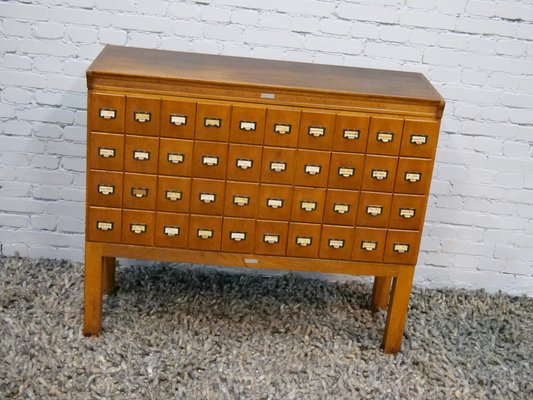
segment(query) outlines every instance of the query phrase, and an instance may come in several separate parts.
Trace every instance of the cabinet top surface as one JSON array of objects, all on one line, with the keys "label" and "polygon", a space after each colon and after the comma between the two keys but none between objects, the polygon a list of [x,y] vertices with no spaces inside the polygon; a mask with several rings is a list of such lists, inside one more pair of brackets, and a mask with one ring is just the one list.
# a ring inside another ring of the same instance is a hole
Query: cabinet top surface
[{"label": "cabinet top surface", "polygon": [[338,66],[214,55],[134,48],[107,45],[87,70],[88,81],[95,75],[139,76],[163,79],[173,79],[212,83],[221,83],[269,88],[284,88],[296,90],[309,90],[402,98],[422,99],[439,102],[443,100],[441,96],[422,74],[418,73]]}]

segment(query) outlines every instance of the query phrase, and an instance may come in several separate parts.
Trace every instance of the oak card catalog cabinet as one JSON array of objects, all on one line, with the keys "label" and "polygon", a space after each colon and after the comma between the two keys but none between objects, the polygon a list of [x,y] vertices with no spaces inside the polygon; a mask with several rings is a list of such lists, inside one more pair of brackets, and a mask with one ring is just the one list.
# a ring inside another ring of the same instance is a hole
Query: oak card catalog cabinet
[{"label": "oak card catalog cabinet", "polygon": [[107,46],[88,69],[88,131],[85,302],[84,334],[97,335],[101,330],[102,296],[114,289],[115,257],[137,258],[258,268],[280,269],[375,276],[372,305],[377,308],[389,308],[382,345],[387,353],[400,350],[413,275],[416,265],[444,101],[422,74],[227,57]]}]

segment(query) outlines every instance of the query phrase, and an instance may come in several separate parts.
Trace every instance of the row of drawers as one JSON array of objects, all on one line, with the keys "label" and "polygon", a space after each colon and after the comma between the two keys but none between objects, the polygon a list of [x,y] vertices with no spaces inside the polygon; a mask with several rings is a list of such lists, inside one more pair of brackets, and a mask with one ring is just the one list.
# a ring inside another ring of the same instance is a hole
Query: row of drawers
[{"label": "row of drawers", "polygon": [[418,254],[420,232],[356,227],[347,227],[226,217],[154,212],[91,207],[89,211],[88,234],[89,240],[94,241],[192,249],[211,251],[221,251],[263,255],[284,256],[377,262],[408,264],[415,264]]},{"label": "row of drawers", "polygon": [[426,196],[317,188],[299,187],[206,179],[162,176],[91,170],[89,174],[88,195],[89,205],[95,206],[201,214],[318,223],[353,226],[385,227],[420,230],[423,220],[426,200]]},{"label": "row of drawers", "polygon": [[186,176],[281,184],[293,184],[305,186],[390,192],[421,194],[427,193],[431,178],[432,160],[426,159],[295,149],[162,138],[150,138],[146,137],[92,132],[90,141],[89,164],[94,169],[135,172],[179,176]]},{"label": "row of drawers", "polygon": [[249,144],[339,151],[432,158],[436,147],[438,132],[438,125],[437,121],[408,120],[398,117],[386,117],[359,115],[326,111],[307,111],[294,108],[270,107],[248,104],[237,105],[221,102],[199,102],[184,100],[170,100],[138,96],[129,96],[93,93],[90,98],[91,104],[89,119],[91,130],[126,133],[148,136],[157,136]]}]

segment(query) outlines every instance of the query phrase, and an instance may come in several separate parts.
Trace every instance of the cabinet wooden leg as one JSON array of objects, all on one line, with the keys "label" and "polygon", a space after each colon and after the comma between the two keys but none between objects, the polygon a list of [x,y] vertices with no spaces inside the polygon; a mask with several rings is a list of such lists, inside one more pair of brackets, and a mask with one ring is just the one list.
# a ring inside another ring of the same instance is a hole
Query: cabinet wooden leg
[{"label": "cabinet wooden leg", "polygon": [[98,335],[101,329],[102,309],[103,291],[103,278],[104,266],[102,254],[98,246],[87,242],[85,249],[85,259],[84,314],[84,324],[83,333],[85,336]]},{"label": "cabinet wooden leg", "polygon": [[388,306],[388,311],[383,339],[383,348],[385,353],[397,353],[401,347],[406,319],[414,272],[414,266],[401,266],[402,270],[398,276],[393,279],[389,305]]},{"label": "cabinet wooden leg", "polygon": [[103,293],[109,295],[113,294],[116,288],[115,283],[115,271],[116,259],[113,257],[103,257]]},{"label": "cabinet wooden leg", "polygon": [[376,310],[379,309],[386,309],[389,303],[389,299],[392,279],[392,277],[380,277],[376,276],[374,279],[373,291],[371,301],[371,308]]}]

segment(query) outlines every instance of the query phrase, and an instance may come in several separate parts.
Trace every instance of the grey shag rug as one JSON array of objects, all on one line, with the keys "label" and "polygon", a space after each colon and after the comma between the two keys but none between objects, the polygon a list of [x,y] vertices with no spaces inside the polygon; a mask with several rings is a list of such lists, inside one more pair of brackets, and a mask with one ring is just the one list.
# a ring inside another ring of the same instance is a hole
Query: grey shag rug
[{"label": "grey shag rug", "polygon": [[415,290],[412,297],[403,349],[397,356],[384,355],[379,348],[385,319],[385,312],[373,313],[367,308],[372,287],[361,283],[334,283],[287,274],[272,277],[186,266],[151,265],[118,268],[118,292],[104,301],[104,330],[99,338],[82,337],[83,269],[81,265],[58,261],[0,258],[0,398],[43,399],[453,399],[533,399],[532,369],[533,299],[455,290]]}]

